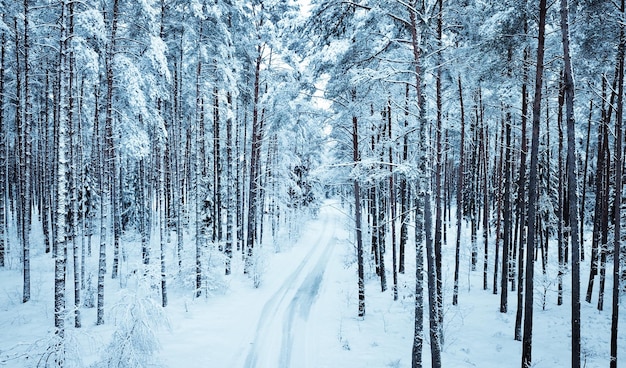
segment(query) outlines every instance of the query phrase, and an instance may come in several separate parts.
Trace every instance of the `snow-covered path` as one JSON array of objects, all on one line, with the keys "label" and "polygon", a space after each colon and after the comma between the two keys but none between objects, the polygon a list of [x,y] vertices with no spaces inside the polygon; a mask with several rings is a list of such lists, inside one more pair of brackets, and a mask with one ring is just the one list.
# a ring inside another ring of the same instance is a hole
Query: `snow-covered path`
[{"label": "snow-covered path", "polygon": [[311,353],[315,340],[314,336],[309,336],[307,327],[311,309],[317,298],[326,268],[334,248],[335,223],[337,220],[330,211],[322,211],[320,220],[323,224],[316,239],[307,254],[295,270],[286,278],[279,288],[264,305],[257,324],[256,330],[243,366],[247,368],[262,367],[287,367],[302,366],[304,361],[311,365],[316,355]]},{"label": "snow-covered path", "polygon": [[241,273],[243,265],[239,259],[234,264],[233,275],[227,280],[231,287],[225,294],[191,299],[187,294],[172,297],[172,302],[167,311],[171,324],[171,329],[158,332],[162,348],[159,359],[165,366],[214,367],[252,368],[257,367],[316,367],[325,366],[319,353],[324,348],[323,343],[332,340],[336,332],[337,318],[328,315],[327,310],[336,310],[336,269],[342,269],[339,258],[345,253],[344,244],[337,239],[344,231],[345,216],[335,201],[328,201],[321,207],[318,218],[302,222],[302,232],[294,239],[281,241],[279,253],[274,253],[270,237],[262,250],[261,281],[260,288],[252,288],[250,279]]}]

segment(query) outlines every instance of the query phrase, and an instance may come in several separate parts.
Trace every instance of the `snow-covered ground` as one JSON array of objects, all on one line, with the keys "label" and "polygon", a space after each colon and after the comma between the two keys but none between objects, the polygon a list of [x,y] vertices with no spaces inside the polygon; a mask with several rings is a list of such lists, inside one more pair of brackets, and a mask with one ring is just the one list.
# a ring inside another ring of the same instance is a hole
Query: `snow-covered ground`
[{"label": "snow-covered ground", "polygon": [[[165,367],[410,367],[414,322],[414,250],[412,246],[407,249],[407,272],[399,277],[399,301],[394,301],[390,290],[381,294],[378,279],[372,276],[370,264],[365,268],[369,275],[366,285],[366,317],[357,318],[357,289],[352,222],[347,209],[341,208],[337,201],[328,201],[321,209],[318,217],[305,223],[297,240],[283,240],[280,253],[273,253],[274,247],[265,244],[262,281],[259,288],[253,288],[251,280],[241,272],[242,265],[237,256],[233,266],[233,275],[216,280],[214,284],[228,286],[195,299],[184,280],[170,280],[169,304],[161,317],[156,311],[152,314],[161,328],[155,329],[160,349],[151,355],[154,361]],[[464,251],[462,255],[459,304],[451,306],[454,242],[452,228],[444,249],[443,275],[445,304],[445,317],[443,355],[444,367],[516,367],[520,365],[521,343],[513,340],[517,294],[509,292],[509,312],[499,313],[500,296],[491,293],[491,268],[489,290],[482,290],[482,269],[472,272],[469,263],[469,234],[464,234]],[[14,257],[8,267],[0,270],[0,367],[32,367],[40,365],[53,335],[53,261],[39,250],[33,250],[33,299],[25,305],[21,303],[21,274],[18,260]],[[68,353],[82,359],[71,359],[68,365],[89,366],[111,353],[111,339],[128,321],[121,321],[120,307],[126,303],[154,298],[158,293],[129,276],[114,280],[106,278],[106,325],[95,327],[95,309],[81,309],[84,327],[79,330],[72,328],[72,319],[68,317]],[[545,281],[536,267],[533,361],[535,367],[566,367],[570,365],[570,340],[569,273],[566,277],[565,305],[556,307],[556,273],[550,268]],[[609,356],[611,278],[607,278],[605,310],[599,313],[594,304],[582,303],[583,364],[587,367],[608,367]],[[620,324],[619,357],[626,361],[626,323]],[[588,278],[587,262],[581,271],[583,292]],[[133,264],[129,262],[123,266],[123,274],[132,275]],[[424,350],[425,366],[429,367],[429,348],[426,343]],[[33,245],[42,239],[35,225]],[[73,299],[68,277],[68,306]],[[391,258],[389,254],[387,270],[391,270]],[[96,251],[89,262],[96,262]],[[543,307],[544,290],[546,296],[545,311]],[[622,322],[626,316],[622,307]]]}]

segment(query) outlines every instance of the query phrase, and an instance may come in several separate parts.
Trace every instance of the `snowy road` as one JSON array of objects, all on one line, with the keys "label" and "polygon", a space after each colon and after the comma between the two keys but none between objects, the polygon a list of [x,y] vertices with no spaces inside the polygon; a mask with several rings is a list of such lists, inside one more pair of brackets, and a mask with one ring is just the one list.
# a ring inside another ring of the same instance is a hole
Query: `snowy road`
[{"label": "snowy road", "polygon": [[317,355],[316,340],[309,322],[310,312],[318,297],[327,265],[334,249],[336,221],[335,212],[322,210],[320,214],[322,226],[311,249],[298,266],[282,283],[278,289],[264,305],[243,366],[247,368],[264,367],[296,367],[315,366],[314,361]]}]

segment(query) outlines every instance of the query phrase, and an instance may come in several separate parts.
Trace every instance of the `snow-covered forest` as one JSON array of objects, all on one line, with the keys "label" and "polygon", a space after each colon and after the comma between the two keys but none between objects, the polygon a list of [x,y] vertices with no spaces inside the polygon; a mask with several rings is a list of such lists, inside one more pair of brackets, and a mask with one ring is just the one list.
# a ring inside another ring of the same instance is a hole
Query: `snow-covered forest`
[{"label": "snow-covered forest", "polygon": [[619,367],[626,358],[623,295],[626,291],[626,201],[624,187],[624,64],[626,52],[626,0],[491,1],[403,0],[0,0],[0,366],[15,367],[570,367]]}]

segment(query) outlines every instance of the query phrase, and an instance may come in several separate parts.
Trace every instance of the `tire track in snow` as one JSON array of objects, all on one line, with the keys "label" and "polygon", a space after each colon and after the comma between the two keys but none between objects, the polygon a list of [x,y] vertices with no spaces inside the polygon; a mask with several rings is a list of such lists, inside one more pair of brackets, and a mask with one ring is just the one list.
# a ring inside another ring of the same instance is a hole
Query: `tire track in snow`
[{"label": "tire track in snow", "polygon": [[[301,367],[307,363],[307,354],[308,342],[306,336],[306,326],[311,309],[317,298],[325,270],[332,252],[335,239],[331,239],[325,249],[313,270],[309,273],[291,301],[284,321],[282,341],[280,356],[280,363],[279,367]],[[300,358],[300,361],[293,365],[291,363],[294,347],[299,354],[296,358]],[[296,310],[298,314],[299,319],[296,319]],[[295,331],[300,332],[294,336]]]},{"label": "tire track in snow", "polygon": [[[260,315],[255,334],[245,361],[244,368],[250,368],[275,366],[282,367],[289,367],[294,343],[294,336],[298,336],[298,340],[305,338],[300,334],[294,334],[294,322],[298,308],[305,323],[312,306],[318,294],[324,271],[332,252],[334,243],[335,227],[330,214],[322,212],[324,217],[323,225],[315,242],[300,264],[286,279],[280,287],[265,304]],[[314,263],[313,269],[306,274],[303,270]],[[271,332],[282,332],[282,336],[276,336]],[[282,329],[276,328],[276,324],[282,325]]]}]

